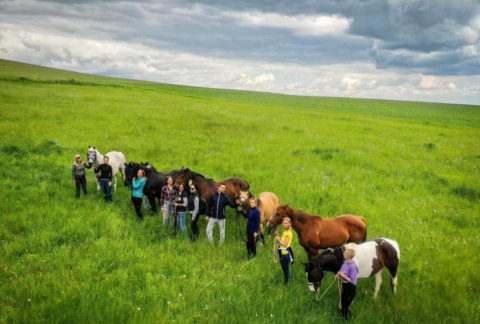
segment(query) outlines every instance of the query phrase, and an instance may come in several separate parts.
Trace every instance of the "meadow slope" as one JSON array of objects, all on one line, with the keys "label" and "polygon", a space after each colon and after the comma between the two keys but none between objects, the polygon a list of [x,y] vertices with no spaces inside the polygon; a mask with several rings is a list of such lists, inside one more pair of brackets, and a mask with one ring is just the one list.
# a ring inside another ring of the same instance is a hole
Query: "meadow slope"
[{"label": "meadow slope", "polygon": [[[136,223],[127,188],[120,185],[114,196],[114,203],[106,206],[94,185],[92,171],[87,176],[89,195],[76,200],[70,174],[74,153],[85,155],[88,145],[95,145],[103,153],[112,150],[124,151],[128,161],[150,161],[158,170],[167,171],[185,166],[218,180],[234,176],[248,180],[254,193],[271,190],[292,207],[327,217],[348,213],[362,215],[367,220],[369,237],[388,237],[398,241],[402,252],[397,296],[390,292],[387,272],[378,299],[373,302],[374,277],[360,281],[352,309],[354,316],[351,323],[474,323],[480,316],[478,275],[480,215],[480,107],[429,103],[289,96],[251,92],[197,88],[93,76],[0,60],[0,281],[0,322],[92,323],[97,322],[168,323],[277,323],[281,322],[322,323],[342,322],[336,307],[338,291],[331,289],[319,303],[308,291],[301,262],[307,259],[295,235],[293,247],[298,260],[293,267],[293,283],[287,288],[282,287],[282,269],[273,261],[271,237],[266,247],[258,246],[258,258],[248,263],[233,211],[228,211],[226,244],[221,247],[208,245],[204,233],[205,221],[201,220],[201,239],[194,244],[162,228],[161,217],[149,217],[141,224]],[[334,277],[329,273],[324,284],[329,284]]]}]

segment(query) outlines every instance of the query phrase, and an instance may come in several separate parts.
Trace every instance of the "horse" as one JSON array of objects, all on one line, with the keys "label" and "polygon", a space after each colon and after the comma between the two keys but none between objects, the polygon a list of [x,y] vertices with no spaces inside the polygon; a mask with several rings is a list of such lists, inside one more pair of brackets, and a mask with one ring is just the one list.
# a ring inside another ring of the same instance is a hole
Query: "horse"
[{"label": "horse", "polygon": [[346,242],[353,242],[358,243],[365,242],[367,233],[365,220],[362,216],[348,215],[343,215],[329,219],[324,219],[320,216],[310,215],[303,211],[299,210],[295,210],[286,205],[281,205],[276,208],[275,212],[270,218],[267,225],[270,230],[282,222],[283,218],[288,216],[291,220],[293,229],[297,232],[300,244],[305,250],[310,261],[317,254],[319,249],[323,249],[340,246]]},{"label": "horse", "polygon": [[[111,151],[106,154],[109,158],[109,164],[112,168],[112,173],[114,189],[115,191],[117,187],[117,181],[116,176],[119,171],[122,175],[123,181],[125,181],[125,167],[124,165],[126,161],[124,154],[120,152],[115,151]],[[87,160],[89,164],[93,164],[94,168],[96,168],[103,163],[104,156],[97,150],[95,146],[89,146],[87,153]],[[100,187],[96,174],[95,178],[97,185],[97,191],[100,191]]]},{"label": "horse", "polygon": [[162,187],[166,184],[166,180],[170,174],[165,174],[157,171],[151,164],[145,163],[137,163],[132,161],[128,163],[125,163],[125,170],[126,176],[124,181],[124,185],[130,187],[132,183],[132,178],[135,177],[139,169],[143,169],[147,178],[147,181],[144,188],[144,193],[147,197],[149,202],[152,213],[155,214],[157,213],[157,209],[155,199],[156,197],[160,203]]},{"label": "horse", "polygon": [[[393,293],[396,294],[398,281],[398,271],[400,256],[400,251],[398,243],[393,240],[385,238],[378,238],[358,245],[356,246],[354,260],[358,267],[358,278],[366,278],[375,275],[375,279],[376,283],[373,298],[377,297],[382,281],[382,270],[385,266],[390,272],[390,282]],[[316,256],[308,263],[304,263],[309,289],[314,294],[319,288],[324,277],[324,271],[336,273],[339,271],[344,261],[343,253],[346,247],[341,246],[333,249],[329,249]]]},{"label": "horse", "polygon": [[175,170],[175,182],[174,186],[177,188],[180,183],[187,184],[191,179],[198,188],[198,192],[202,199],[208,204],[212,195],[216,192],[219,184],[221,183],[225,184],[225,193],[234,203],[242,194],[245,195],[249,192],[249,183],[242,179],[235,177],[218,182],[210,178],[206,179],[203,175],[193,171],[188,168],[182,168],[179,170]]},{"label": "horse", "polygon": [[[260,237],[263,245],[265,245],[264,232],[264,222],[268,220],[274,213],[276,209],[280,204],[278,197],[272,192],[261,192],[257,198],[257,206],[260,212]],[[248,203],[248,199],[254,195],[248,194],[247,196],[246,192],[240,192],[240,201],[247,213],[249,211],[250,207]]]}]

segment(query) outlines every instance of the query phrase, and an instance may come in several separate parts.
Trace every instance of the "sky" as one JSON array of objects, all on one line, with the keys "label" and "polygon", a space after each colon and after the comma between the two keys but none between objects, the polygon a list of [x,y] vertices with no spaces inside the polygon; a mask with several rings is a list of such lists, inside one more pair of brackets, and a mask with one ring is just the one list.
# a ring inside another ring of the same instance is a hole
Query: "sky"
[{"label": "sky", "polygon": [[205,87],[249,90],[301,95],[391,99],[473,104],[480,105],[480,0],[226,0],[190,1],[186,0],[142,1],[89,0],[69,1],[23,1],[0,0],[0,58],[93,74]]}]

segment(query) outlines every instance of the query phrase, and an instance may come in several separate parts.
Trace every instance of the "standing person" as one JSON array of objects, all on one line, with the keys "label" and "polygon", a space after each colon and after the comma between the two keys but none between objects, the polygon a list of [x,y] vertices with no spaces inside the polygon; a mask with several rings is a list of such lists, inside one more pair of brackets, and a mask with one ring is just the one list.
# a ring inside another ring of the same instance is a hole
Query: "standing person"
[{"label": "standing person", "polygon": [[81,157],[78,153],[75,157],[75,162],[72,166],[72,179],[76,186],[76,198],[80,198],[80,187],[82,188],[84,195],[87,195],[86,180],[86,168],[90,169],[92,165],[88,165],[83,162]]},{"label": "standing person", "polygon": [[280,237],[277,230],[275,230],[275,235],[276,235],[275,239],[279,245],[280,262],[284,273],[284,283],[286,286],[291,279],[290,266],[293,260],[292,252],[290,247],[292,242],[293,234],[291,230],[291,221],[289,217],[284,217],[282,223],[283,229],[282,236]]},{"label": "standing person", "polygon": [[187,235],[186,218],[187,209],[188,203],[188,199],[186,191],[184,190],[184,186],[183,184],[179,184],[178,192],[175,199],[175,207],[176,211],[177,223],[183,235]]},{"label": "standing person", "polygon": [[137,176],[132,179],[132,193],[131,200],[134,206],[137,216],[137,221],[141,222],[142,220],[143,222],[143,215],[141,210],[142,202],[144,194],[143,192],[145,185],[147,181],[145,174],[145,172],[143,169],[139,169],[137,173]]},{"label": "standing person", "polygon": [[225,184],[222,183],[218,185],[217,192],[213,194],[210,199],[210,203],[209,207],[210,209],[209,216],[205,217],[208,223],[206,231],[207,237],[210,243],[213,243],[213,231],[214,227],[218,224],[220,232],[220,237],[219,244],[223,244],[225,237],[225,206],[230,206],[235,209],[236,203],[231,201],[229,197],[225,193]]},{"label": "standing person", "polygon": [[247,257],[249,261],[256,256],[256,239],[258,234],[260,222],[260,211],[257,206],[255,197],[250,197],[248,201],[250,208],[249,212],[247,213],[239,208],[239,210],[246,219],[247,217],[247,241],[246,245],[247,249]]},{"label": "standing person", "polygon": [[190,194],[188,198],[188,208],[191,214],[191,241],[193,242],[198,238],[199,234],[198,221],[200,213],[200,199],[196,188],[194,184],[190,182],[189,181],[190,193]]},{"label": "standing person", "polygon": [[112,168],[109,164],[109,158],[106,154],[103,159],[103,164],[98,165],[98,168],[94,169],[95,174],[99,174],[98,178],[99,180],[100,186],[104,194],[104,198],[106,202],[111,202],[113,201],[112,190],[111,186],[112,186],[113,175]]},{"label": "standing person", "polygon": [[347,245],[343,255],[344,255],[345,261],[342,266],[339,272],[335,275],[335,279],[341,279],[342,286],[341,287],[341,311],[345,321],[348,321],[351,315],[349,308],[356,294],[356,288],[358,272],[358,265],[354,262],[353,258],[355,257],[355,244],[351,243]]},{"label": "standing person", "polygon": [[167,184],[162,188],[161,195],[160,206],[161,204],[161,210],[163,214],[163,223],[164,227],[168,225],[170,219],[170,226],[174,226],[174,211],[175,203],[174,205],[175,195],[175,191],[173,185],[173,178],[169,175],[167,179]]}]

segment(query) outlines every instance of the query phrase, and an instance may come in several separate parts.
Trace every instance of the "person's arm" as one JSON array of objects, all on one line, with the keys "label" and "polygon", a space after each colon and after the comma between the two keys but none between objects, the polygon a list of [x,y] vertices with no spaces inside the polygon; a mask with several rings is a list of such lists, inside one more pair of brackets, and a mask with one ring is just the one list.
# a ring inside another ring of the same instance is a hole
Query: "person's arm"
[{"label": "person's arm", "polygon": [[186,207],[188,206],[188,198],[187,197],[183,197],[182,201],[183,199],[183,206]]},{"label": "person's arm", "polygon": [[276,238],[276,239],[281,246],[284,247],[288,246],[289,242],[290,244],[291,237],[288,235],[286,235],[283,241],[279,238],[281,237],[277,235]]},{"label": "person's arm", "polygon": [[84,161],[83,163],[85,167],[85,168],[90,169],[92,166],[92,164],[88,163],[90,164],[86,164]]},{"label": "person's arm", "polygon": [[113,170],[111,166],[109,164],[109,177],[108,177],[110,181],[110,183],[113,179]]},{"label": "person's arm", "polygon": [[160,204],[161,209],[163,210],[164,203],[165,197],[165,187],[162,187],[161,193]]},{"label": "person's arm", "polygon": [[248,214],[243,210],[239,210],[239,211],[244,217],[248,219]]},{"label": "person's arm", "polygon": [[255,209],[255,217],[256,221],[255,228],[255,233],[258,233],[259,232],[260,222],[260,213],[258,209]]},{"label": "person's arm", "polygon": [[132,182],[132,189],[135,190],[139,189],[141,186],[141,181],[138,179],[134,179]]},{"label": "person's arm", "polygon": [[76,167],[74,163],[72,166],[72,181],[75,182],[75,171]]},{"label": "person's arm", "polygon": [[348,282],[351,282],[351,279],[342,272],[340,270],[335,276],[335,280],[339,278],[339,277],[343,279]]},{"label": "person's arm", "polygon": [[199,211],[199,197],[197,196],[195,196],[194,201],[194,210],[192,212],[192,219],[193,221],[196,217]]}]

